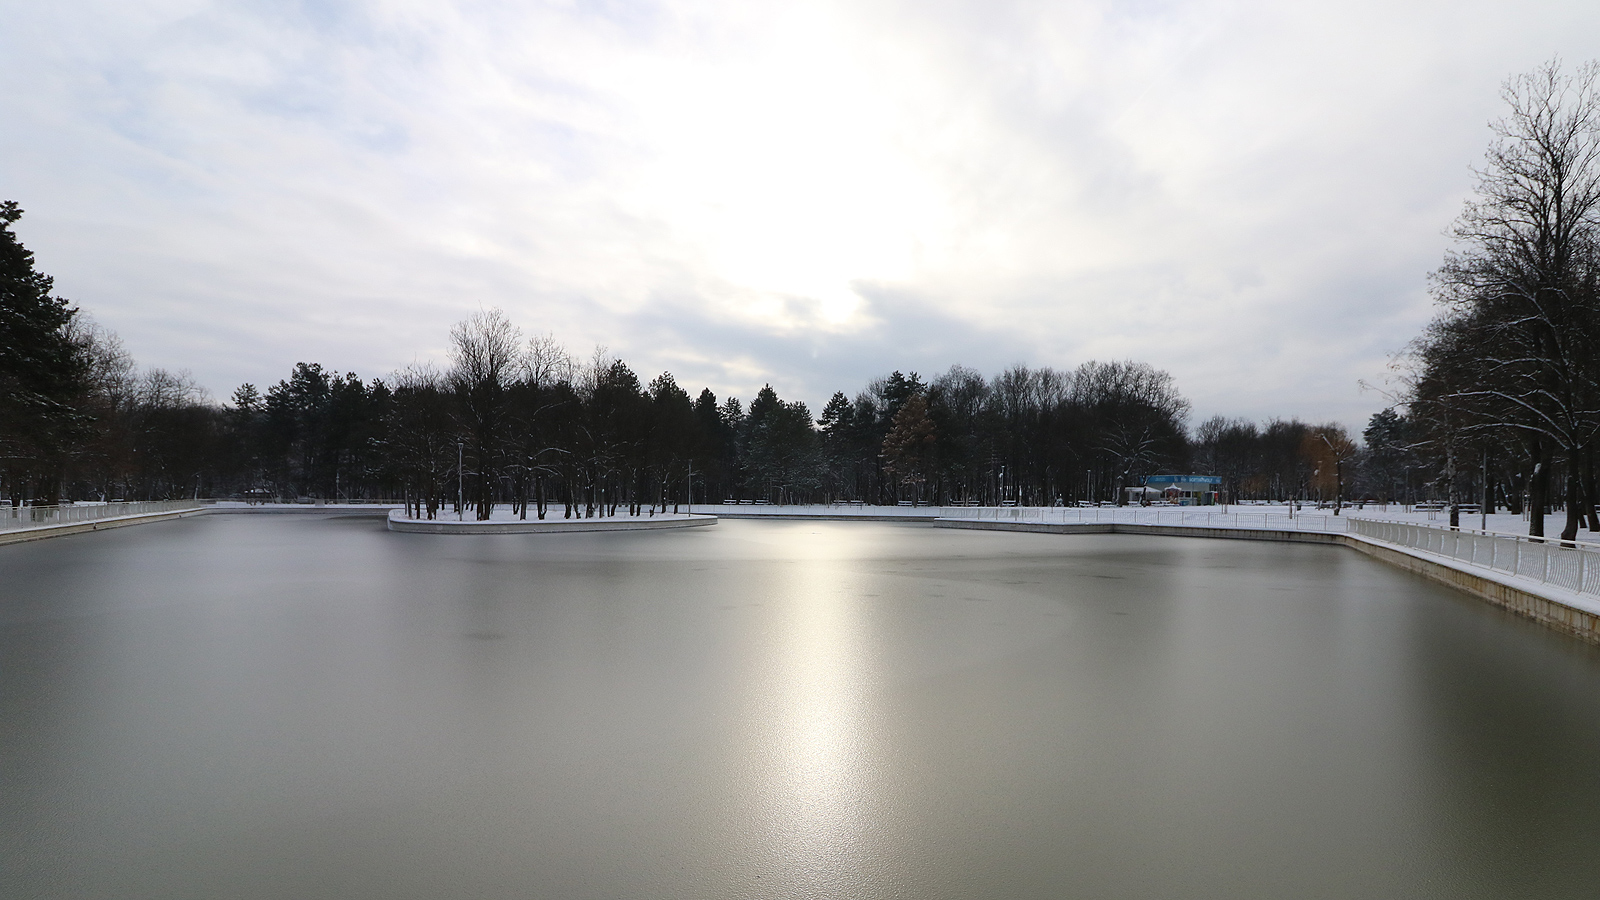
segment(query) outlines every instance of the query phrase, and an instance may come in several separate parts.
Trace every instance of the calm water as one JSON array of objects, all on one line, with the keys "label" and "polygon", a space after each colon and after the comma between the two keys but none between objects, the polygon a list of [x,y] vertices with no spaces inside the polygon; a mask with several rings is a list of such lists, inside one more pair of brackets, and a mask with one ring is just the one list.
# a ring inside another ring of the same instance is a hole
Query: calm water
[{"label": "calm water", "polygon": [[1063,536],[951,531],[908,525],[731,521],[678,533],[468,537],[387,534],[379,519],[215,516],[0,548],[0,896],[82,898],[732,898],[783,897],[1028,898],[1587,897],[1600,890],[1600,652],[1340,548],[1115,535]]}]

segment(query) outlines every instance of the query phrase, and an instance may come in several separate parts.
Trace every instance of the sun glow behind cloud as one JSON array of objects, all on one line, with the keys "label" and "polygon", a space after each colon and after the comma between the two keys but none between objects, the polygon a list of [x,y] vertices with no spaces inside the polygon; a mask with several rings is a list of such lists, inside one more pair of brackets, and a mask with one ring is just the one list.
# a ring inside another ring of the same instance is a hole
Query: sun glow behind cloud
[{"label": "sun glow behind cloud", "polygon": [[1600,12],[1555,0],[1513,16],[1496,4],[1349,4],[1333,9],[1260,2],[663,3],[82,2],[15,10],[0,45],[11,64],[0,79],[0,190],[29,209],[22,235],[65,291],[122,333],[144,362],[193,369],[220,394],[242,381],[274,381],[298,358],[371,374],[442,353],[448,325],[481,306],[503,306],[527,331],[551,331],[578,351],[602,342],[647,375],[670,366],[684,382],[747,396],[764,381],[813,403],[895,367],[933,372],[957,361],[992,369],[1019,360],[1068,368],[1089,358],[1138,357],[1172,371],[1201,413],[1362,418],[1382,401],[1357,395],[1355,379],[1372,378],[1429,314],[1424,275],[1438,262],[1504,77],[1560,51],[1572,61],[1600,54]]},{"label": "sun glow behind cloud", "polygon": [[[767,39],[721,56],[679,55],[634,98],[642,110],[643,130],[657,150],[652,161],[634,173],[625,196],[641,215],[669,223],[672,236],[699,250],[706,265],[739,290],[720,311],[756,325],[784,329],[843,326],[859,312],[862,298],[851,287],[855,281],[899,281],[912,277],[918,234],[940,226],[939,193],[919,171],[916,158],[896,146],[894,104],[873,86],[872,75],[862,63],[866,56],[829,39],[840,25],[819,6],[782,10]],[[796,320],[797,309],[811,314]]]}]

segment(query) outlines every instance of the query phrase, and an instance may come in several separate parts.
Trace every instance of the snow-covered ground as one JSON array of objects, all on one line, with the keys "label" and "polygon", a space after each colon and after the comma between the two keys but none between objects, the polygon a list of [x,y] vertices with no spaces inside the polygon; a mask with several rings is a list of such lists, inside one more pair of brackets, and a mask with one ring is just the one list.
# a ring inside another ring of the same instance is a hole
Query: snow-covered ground
[{"label": "snow-covered ground", "polygon": [[[571,519],[564,519],[564,509],[559,506],[548,507],[544,521],[548,522],[575,521],[585,520],[590,521],[607,522],[682,520],[690,518],[686,513],[677,514],[657,512],[653,515],[648,513],[638,516],[631,516],[621,512],[614,516],[596,516],[586,520],[581,511]],[[523,521],[524,517],[513,511],[510,506],[496,506],[491,513],[490,522],[506,522]],[[439,511],[436,518],[451,521],[479,522],[474,511],[468,508],[460,517],[451,509]],[[539,521],[536,509],[530,507],[525,518],[529,522]],[[403,513],[394,517],[403,519]],[[703,511],[697,508],[695,513],[699,514]]]},{"label": "snow-covered ground", "polygon": [[[1402,505],[1376,506],[1370,505],[1360,509],[1348,507],[1341,513],[1353,517],[1441,526],[1449,526],[1449,514],[1447,510],[1409,510]],[[1529,519],[1523,515],[1503,513],[1489,514],[1463,512],[1460,516],[1460,528],[1508,534],[1527,535],[1529,530]],[[1545,534],[1551,536],[1559,535],[1566,522],[1565,512],[1545,516]],[[1600,540],[1600,535],[1593,535],[1585,530],[1579,533],[1578,540]],[[1315,510],[1322,515],[1331,510]]]},{"label": "snow-covered ground", "polygon": [[749,504],[696,504],[693,508],[696,513],[707,513],[721,516],[742,517],[746,516],[846,518],[850,517],[923,519],[934,518],[946,513],[953,508],[932,506],[875,506],[842,503],[836,504],[793,505]]},{"label": "snow-covered ground", "polygon": [[327,501],[319,502],[311,501],[284,503],[274,502],[253,502],[233,500],[218,500],[210,504],[213,509],[222,510],[238,509],[243,510],[273,509],[284,508],[294,509],[369,510],[379,510],[403,506],[401,501]]}]

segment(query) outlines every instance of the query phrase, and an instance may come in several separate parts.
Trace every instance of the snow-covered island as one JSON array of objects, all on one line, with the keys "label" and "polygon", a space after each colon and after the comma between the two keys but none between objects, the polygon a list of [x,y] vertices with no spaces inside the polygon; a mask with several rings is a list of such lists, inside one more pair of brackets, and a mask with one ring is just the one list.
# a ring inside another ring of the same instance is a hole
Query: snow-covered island
[{"label": "snow-covered island", "polygon": [[433,519],[408,517],[404,509],[393,509],[388,513],[387,528],[395,532],[462,535],[467,534],[522,534],[657,530],[714,525],[718,521],[715,515],[661,513],[653,515],[620,515],[586,518],[523,518],[508,507],[496,507],[487,521],[445,514]]}]

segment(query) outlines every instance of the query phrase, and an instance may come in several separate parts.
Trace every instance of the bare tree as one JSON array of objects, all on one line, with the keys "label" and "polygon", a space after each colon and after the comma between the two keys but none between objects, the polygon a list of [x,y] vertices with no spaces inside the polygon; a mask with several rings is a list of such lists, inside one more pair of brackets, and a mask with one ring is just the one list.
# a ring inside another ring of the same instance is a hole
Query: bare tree
[{"label": "bare tree", "polygon": [[1342,511],[1345,480],[1345,468],[1357,455],[1357,445],[1351,440],[1343,427],[1337,424],[1331,423],[1309,429],[1303,440],[1301,453],[1312,466],[1319,496],[1324,497],[1331,492],[1334,497],[1334,511],[1337,516]]},{"label": "bare tree", "polygon": [[1138,477],[1180,457],[1185,447],[1189,402],[1180,395],[1172,376],[1145,363],[1130,361],[1104,363],[1092,361],[1081,365],[1072,376],[1072,391],[1078,403],[1094,417],[1097,449],[1106,456],[1118,489],[1117,503],[1124,501],[1122,488],[1131,486]]},{"label": "bare tree", "polygon": [[447,493],[447,484],[457,463],[456,433],[442,376],[430,366],[413,366],[391,375],[392,400],[389,406],[385,431],[384,455],[403,489],[408,515],[433,519],[438,514]]},{"label": "bare tree", "polygon": [[118,335],[81,311],[67,323],[66,334],[87,364],[87,389],[81,397],[82,409],[92,424],[79,446],[76,466],[101,499],[125,495],[137,461],[132,432],[132,415],[136,405],[139,383],[136,364]]},{"label": "bare tree", "polygon": [[564,382],[571,382],[575,376],[576,368],[575,362],[562,345],[551,334],[539,334],[530,338],[524,358],[525,376],[529,385],[539,391]]},{"label": "bare tree", "polygon": [[[1565,457],[1568,519],[1561,537],[1570,541],[1595,498],[1580,483],[1600,432],[1600,315],[1597,299],[1597,227],[1600,223],[1600,65],[1588,63],[1569,76],[1554,59],[1530,73],[1509,79],[1502,92],[1510,114],[1491,126],[1496,138],[1478,175],[1477,198],[1467,204],[1453,231],[1464,249],[1449,256],[1436,275],[1436,294],[1447,307],[1445,326],[1434,331],[1453,340],[1461,330],[1471,330],[1474,339],[1458,343],[1478,362],[1473,379],[1444,401],[1464,401],[1479,420],[1458,427],[1517,430],[1533,442],[1536,491],[1544,443]],[[1444,359],[1440,346],[1424,335],[1423,364]],[[1531,533],[1542,534],[1541,497],[1531,518]]]},{"label": "bare tree", "polygon": [[488,520],[492,512],[495,488],[504,462],[503,457],[508,428],[507,397],[510,386],[525,367],[521,333],[498,308],[475,314],[451,329],[451,367],[447,379],[456,402],[463,437],[468,446],[475,471],[473,503],[478,520]]},{"label": "bare tree", "polygon": [[530,338],[524,355],[522,376],[510,392],[511,435],[508,441],[507,468],[510,474],[512,501],[516,514],[523,519],[527,518],[529,499],[533,501],[538,519],[544,519],[547,511],[547,481],[558,472],[556,462],[567,450],[556,445],[548,419],[552,411],[571,402],[575,366],[572,358],[552,335],[542,334]]},{"label": "bare tree", "polygon": [[1216,416],[1199,425],[1196,431],[1196,465],[1198,471],[1222,477],[1225,497],[1235,502],[1243,496],[1245,479],[1261,472],[1263,462],[1260,431],[1254,423],[1243,419],[1231,419],[1221,416]]}]

